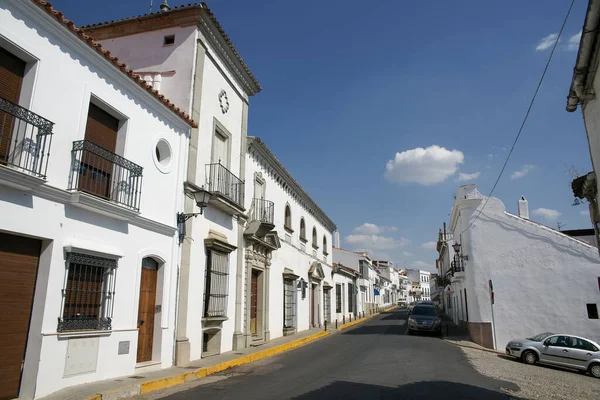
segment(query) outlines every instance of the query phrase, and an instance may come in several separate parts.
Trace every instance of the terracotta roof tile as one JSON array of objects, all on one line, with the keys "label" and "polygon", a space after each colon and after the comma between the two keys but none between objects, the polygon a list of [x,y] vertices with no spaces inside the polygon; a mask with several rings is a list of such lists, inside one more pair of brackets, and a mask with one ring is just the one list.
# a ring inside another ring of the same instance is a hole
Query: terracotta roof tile
[{"label": "terracotta roof tile", "polygon": [[72,32],[103,56],[117,68],[130,78],[136,83],[147,91],[192,127],[197,128],[197,123],[191,117],[176,106],[162,95],[144,80],[137,75],[128,67],[116,57],[112,56],[109,51],[103,48],[101,44],[97,42],[90,36],[84,33],[82,29],[77,27],[74,22],[65,18],[63,13],[54,9],[50,2],[42,0],[30,0],[36,4]]}]

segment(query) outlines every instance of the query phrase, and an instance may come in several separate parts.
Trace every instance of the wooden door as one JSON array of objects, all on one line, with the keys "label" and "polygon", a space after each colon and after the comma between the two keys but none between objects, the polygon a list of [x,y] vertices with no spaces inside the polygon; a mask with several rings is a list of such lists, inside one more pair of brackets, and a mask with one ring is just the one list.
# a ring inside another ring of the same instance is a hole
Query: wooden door
[{"label": "wooden door", "polygon": [[[93,152],[87,151],[83,151],[81,155],[81,167],[79,173],[79,190],[87,192],[105,198],[110,199],[111,178],[113,166],[111,162]],[[119,120],[98,107],[90,103],[89,108],[85,135],[85,139],[112,153],[116,153],[116,145]]]},{"label": "wooden door", "polygon": [[315,327],[315,292],[316,294],[315,286],[313,285],[311,285],[311,300],[310,304],[311,308],[311,326]]},{"label": "wooden door", "polygon": [[0,400],[18,398],[22,369],[22,365],[25,355],[38,266],[39,257],[42,243],[38,240],[0,233],[0,356]]},{"label": "wooden door", "polygon": [[[18,104],[19,100],[23,77],[25,72],[26,63],[9,52],[0,47],[0,97]],[[10,151],[12,133],[16,119],[6,112],[0,111],[0,162],[7,162]]]},{"label": "wooden door", "polygon": [[155,260],[148,258],[144,258],[142,266],[138,315],[138,337],[137,360],[138,363],[152,360],[153,348],[153,340],[155,320],[156,292],[158,272],[158,264]]},{"label": "wooden door", "polygon": [[251,278],[251,288],[250,311],[250,331],[253,336],[257,336],[257,316],[258,294],[258,279],[259,275],[258,271],[253,270]]}]

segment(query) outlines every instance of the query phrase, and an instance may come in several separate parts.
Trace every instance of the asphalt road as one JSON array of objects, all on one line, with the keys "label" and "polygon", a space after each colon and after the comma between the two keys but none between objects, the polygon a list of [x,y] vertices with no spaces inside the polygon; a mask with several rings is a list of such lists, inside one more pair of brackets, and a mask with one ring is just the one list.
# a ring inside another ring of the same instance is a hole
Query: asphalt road
[{"label": "asphalt road", "polygon": [[284,399],[462,399],[490,400],[515,398],[499,392],[502,387],[518,391],[516,384],[492,379],[479,374],[469,365],[460,348],[433,337],[407,336],[406,331],[407,314],[403,308],[382,314],[341,334],[332,335],[316,342],[280,355],[226,371],[191,389],[174,393],[157,393],[151,398],[162,398],[170,400],[215,399],[249,400]]}]

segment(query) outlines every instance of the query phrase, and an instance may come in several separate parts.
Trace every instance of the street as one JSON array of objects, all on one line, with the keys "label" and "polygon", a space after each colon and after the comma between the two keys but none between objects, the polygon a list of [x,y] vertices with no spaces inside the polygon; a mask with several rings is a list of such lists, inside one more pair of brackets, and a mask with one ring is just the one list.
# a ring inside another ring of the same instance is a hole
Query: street
[{"label": "street", "polygon": [[504,399],[515,398],[499,392],[501,388],[519,390],[515,384],[486,377],[475,371],[468,362],[460,348],[447,343],[435,337],[410,336],[406,334],[407,314],[405,309],[397,309],[380,315],[341,334],[332,335],[314,343],[275,357],[235,368],[199,381],[193,388],[179,387],[140,396],[139,400],[163,398],[171,400],[206,399],[384,399],[428,399],[432,398],[457,399]]}]

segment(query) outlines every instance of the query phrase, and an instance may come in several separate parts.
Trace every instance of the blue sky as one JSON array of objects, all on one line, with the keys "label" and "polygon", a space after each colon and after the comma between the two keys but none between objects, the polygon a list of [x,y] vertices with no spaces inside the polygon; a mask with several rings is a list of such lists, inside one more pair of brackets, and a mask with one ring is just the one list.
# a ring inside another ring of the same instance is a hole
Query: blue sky
[{"label": "blue sky", "polygon": [[[437,239],[437,231],[449,217],[455,191],[461,183],[478,183],[481,193],[488,194],[517,131],[550,51],[551,34],[558,32],[569,5],[569,0],[428,2],[331,0],[284,1],[280,0],[217,0],[207,2],[262,85],[263,91],[250,100],[249,135],[261,137],[319,205],[338,225],[344,249],[368,249],[403,266],[434,270],[435,251],[422,246]],[[505,202],[508,211],[515,212],[520,194],[528,198],[531,211],[539,209],[556,210],[532,213],[532,218],[555,228],[558,221],[568,229],[591,228],[586,205],[574,207],[567,164],[584,173],[592,170],[581,112],[566,113],[565,105],[576,54],[576,35],[582,27],[588,1],[577,0],[528,122],[495,195]],[[104,1],[56,0],[52,4],[80,25],[143,14],[148,10],[149,0]],[[458,182],[460,174],[473,174],[466,182]],[[191,1],[169,0],[171,7]],[[392,171],[386,175],[386,165],[392,160]],[[162,0],[154,0],[155,11]]]}]

